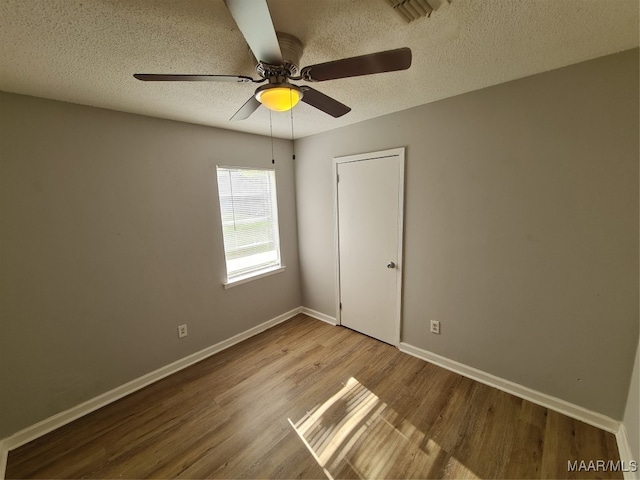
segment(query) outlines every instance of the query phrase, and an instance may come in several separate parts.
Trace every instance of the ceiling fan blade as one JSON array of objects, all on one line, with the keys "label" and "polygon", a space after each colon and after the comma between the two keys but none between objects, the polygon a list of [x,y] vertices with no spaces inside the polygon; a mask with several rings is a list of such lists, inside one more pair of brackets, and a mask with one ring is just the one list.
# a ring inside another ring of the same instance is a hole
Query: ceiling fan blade
[{"label": "ceiling fan blade", "polygon": [[282,55],[274,27],[266,0],[225,0],[227,7],[255,57],[259,61],[275,65],[281,65],[283,61]]},{"label": "ceiling fan blade", "polygon": [[213,75],[171,74],[137,74],[139,73],[133,75],[136,79],[144,81],[198,81],[221,82],[229,82],[244,83],[255,82],[252,78],[247,76],[231,75]]},{"label": "ceiling fan blade", "polygon": [[308,66],[302,69],[301,75],[305,80],[312,81],[321,81],[366,75],[408,69],[411,64],[412,56],[410,48],[406,47],[402,48],[354,57]]},{"label": "ceiling fan blade", "polygon": [[230,119],[231,121],[235,121],[247,119],[261,104],[253,95]]},{"label": "ceiling fan blade", "polygon": [[336,118],[340,117],[351,111],[351,108],[324,94],[308,86],[302,86],[303,94],[302,101]]}]

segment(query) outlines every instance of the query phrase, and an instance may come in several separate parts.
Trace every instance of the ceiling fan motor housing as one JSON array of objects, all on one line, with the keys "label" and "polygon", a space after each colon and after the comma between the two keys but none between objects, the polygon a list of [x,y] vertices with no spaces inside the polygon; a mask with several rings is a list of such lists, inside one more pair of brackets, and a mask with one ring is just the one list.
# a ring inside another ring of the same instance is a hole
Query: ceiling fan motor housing
[{"label": "ceiling fan motor housing", "polygon": [[282,74],[282,68],[292,77],[298,76],[300,71],[300,62],[303,52],[303,46],[301,41],[296,37],[290,34],[282,32],[276,32],[276,34],[282,55],[283,61],[283,65],[269,65],[261,62],[253,57],[256,62],[256,70],[261,77],[267,78],[273,75]]}]

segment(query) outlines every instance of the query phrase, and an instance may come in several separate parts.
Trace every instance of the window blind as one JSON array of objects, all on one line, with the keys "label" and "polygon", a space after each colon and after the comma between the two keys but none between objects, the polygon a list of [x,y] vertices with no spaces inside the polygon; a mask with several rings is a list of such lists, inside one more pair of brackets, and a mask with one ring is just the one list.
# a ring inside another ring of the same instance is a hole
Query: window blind
[{"label": "window blind", "polygon": [[228,281],[257,274],[270,268],[280,266],[280,254],[275,175],[275,170],[217,167],[217,175],[219,198]]}]

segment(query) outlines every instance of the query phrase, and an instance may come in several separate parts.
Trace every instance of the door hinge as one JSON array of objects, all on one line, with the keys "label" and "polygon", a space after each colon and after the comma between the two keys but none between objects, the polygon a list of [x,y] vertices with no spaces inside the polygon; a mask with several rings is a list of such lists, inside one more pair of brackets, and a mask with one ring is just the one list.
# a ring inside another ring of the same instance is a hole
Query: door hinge
[{"label": "door hinge", "polygon": [[341,311],[342,309],[342,304],[340,301],[339,308]]},{"label": "door hinge", "polygon": [[337,174],[337,183],[339,183],[340,179],[339,174]]}]

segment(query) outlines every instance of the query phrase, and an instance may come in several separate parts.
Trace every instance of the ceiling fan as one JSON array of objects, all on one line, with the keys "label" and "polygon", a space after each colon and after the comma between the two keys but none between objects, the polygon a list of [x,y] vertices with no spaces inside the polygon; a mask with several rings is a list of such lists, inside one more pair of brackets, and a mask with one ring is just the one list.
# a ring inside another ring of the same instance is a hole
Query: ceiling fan
[{"label": "ceiling fan", "polygon": [[232,116],[230,120],[245,120],[262,104],[273,111],[288,111],[300,101],[312,106],[336,118],[348,113],[351,108],[307,85],[299,86],[288,81],[300,81],[315,82],[408,69],[411,64],[412,57],[410,48],[402,48],[353,57],[312,65],[299,69],[299,63],[303,50],[302,42],[292,35],[275,31],[266,0],[225,0],[226,5],[245,39],[257,62],[256,70],[260,79],[239,75],[149,74],[137,73],[133,75],[136,79],[144,81],[203,81],[249,83],[268,83],[257,88],[254,95]]}]

